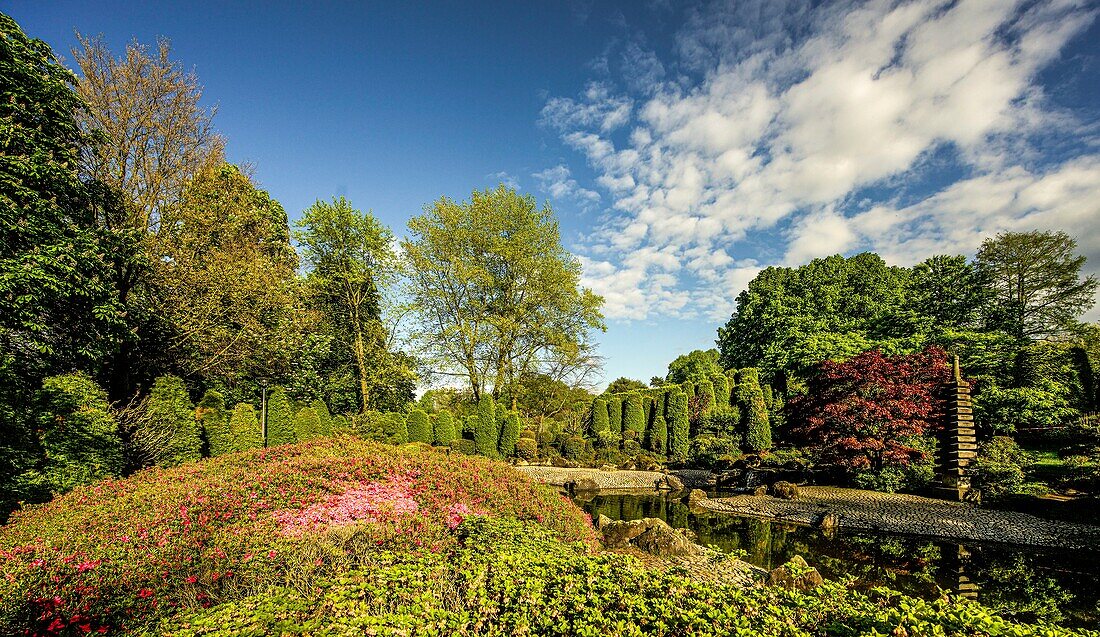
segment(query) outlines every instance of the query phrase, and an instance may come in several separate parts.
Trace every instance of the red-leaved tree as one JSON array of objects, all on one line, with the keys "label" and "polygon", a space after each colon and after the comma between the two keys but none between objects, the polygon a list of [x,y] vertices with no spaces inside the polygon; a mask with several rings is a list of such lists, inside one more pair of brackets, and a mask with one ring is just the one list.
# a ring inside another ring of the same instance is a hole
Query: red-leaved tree
[{"label": "red-leaved tree", "polygon": [[938,392],[954,376],[944,351],[934,346],[914,354],[888,357],[877,351],[865,352],[844,362],[826,361],[818,365],[808,384],[809,393],[792,398],[788,404],[788,422],[792,440],[808,447],[823,462],[836,464],[850,471],[879,471],[888,466],[905,466],[924,457],[925,453],[905,443],[907,439],[933,432],[941,427],[944,404]]}]

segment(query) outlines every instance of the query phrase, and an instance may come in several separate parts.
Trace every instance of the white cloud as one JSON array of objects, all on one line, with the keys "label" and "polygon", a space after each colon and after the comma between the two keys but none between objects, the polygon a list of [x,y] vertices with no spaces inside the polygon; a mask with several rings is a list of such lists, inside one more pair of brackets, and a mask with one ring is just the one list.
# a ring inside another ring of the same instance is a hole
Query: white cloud
[{"label": "white cloud", "polygon": [[571,173],[568,167],[563,164],[532,174],[539,182],[541,190],[554,199],[569,199],[579,204],[582,210],[586,210],[600,202],[601,198],[598,192],[581,187],[576,180],[571,177]]},{"label": "white cloud", "polygon": [[[1080,228],[1099,221],[1097,155],[1045,158],[1030,140],[1052,128],[1091,128],[1049,108],[1035,77],[1094,19],[1096,10],[1071,1],[1023,2],[973,0],[873,1],[812,7],[807,3],[746,3],[691,12],[686,29],[677,36],[678,67],[697,79],[682,74],[631,95],[614,93],[609,82],[591,83],[579,98],[552,98],[543,111],[543,121],[559,130],[565,143],[583,154],[610,198],[611,218],[591,234],[586,249],[600,260],[586,262],[586,278],[594,288],[608,290],[608,315],[644,318],[653,313],[679,316],[727,314],[744,276],[760,265],[745,258],[757,254],[745,246],[763,230],[786,241],[766,251],[782,263],[796,264],[818,256],[870,247],[901,262],[948,251],[968,252],[997,230],[1033,227]],[[922,167],[936,154],[954,156],[966,179],[933,188],[919,185]],[[900,207],[882,193],[855,212],[852,197],[865,188],[909,187],[924,200]],[[1100,235],[1080,239],[1093,267],[1100,266]],[[640,48],[634,52],[650,69],[657,69]],[[672,76],[664,65],[648,77]]]}]

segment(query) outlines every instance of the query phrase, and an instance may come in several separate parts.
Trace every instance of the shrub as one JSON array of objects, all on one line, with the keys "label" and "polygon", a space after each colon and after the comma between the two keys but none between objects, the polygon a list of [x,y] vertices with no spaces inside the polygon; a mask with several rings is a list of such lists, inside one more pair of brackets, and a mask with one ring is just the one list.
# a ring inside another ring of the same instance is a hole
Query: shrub
[{"label": "shrub", "polygon": [[307,441],[321,436],[321,421],[316,411],[311,407],[304,407],[296,413],[294,420],[294,427],[296,439],[300,441]]},{"label": "shrub", "polygon": [[408,442],[419,442],[427,444],[431,444],[433,436],[431,426],[428,415],[423,411],[415,408],[409,411],[407,422],[408,438]]},{"label": "shrub", "polygon": [[91,483],[106,477],[121,475],[123,468],[122,446],[116,421],[111,413],[106,394],[92,379],[80,372],[46,378],[37,398],[39,440],[45,455],[42,463],[21,479],[27,481],[31,491],[45,490],[52,494],[65,493],[77,486]]},{"label": "shrub", "polygon": [[684,393],[689,401],[696,396],[696,391],[694,383],[690,381],[685,381],[681,384],[681,388]]},{"label": "shrub", "polygon": [[644,434],[646,423],[644,404],[644,397],[638,393],[633,393],[627,397],[625,403],[623,428],[625,437],[627,432],[633,432],[634,439],[640,439]]},{"label": "shrub", "polygon": [[337,435],[347,433],[352,433],[354,430],[353,424],[348,417],[342,414],[331,415],[332,431],[333,435]]},{"label": "shrub", "polygon": [[609,396],[607,400],[609,420],[609,430],[617,436],[621,437],[622,433],[623,407],[623,402],[619,397]]},{"label": "shrub", "polygon": [[474,435],[475,447],[478,454],[495,458],[499,457],[498,445],[500,437],[500,428],[497,422],[495,405],[491,395],[483,394],[479,400],[476,421],[474,425]]},{"label": "shrub", "polygon": [[666,420],[662,415],[657,414],[653,419],[646,437],[647,448],[656,454],[664,457],[667,453],[667,448],[668,432]]},{"label": "shrub", "polygon": [[409,442],[409,434],[405,415],[401,413],[392,412],[382,414],[381,420],[383,433],[385,437],[385,441],[391,444],[404,444]]},{"label": "shrub", "polygon": [[199,423],[201,434],[206,442],[208,455],[213,456],[221,455],[232,450],[229,431],[228,415],[223,395],[215,390],[207,390],[196,407],[196,417]]},{"label": "shrub", "polygon": [[433,427],[433,444],[440,446],[448,446],[457,435],[454,418],[450,412],[446,410],[442,410],[436,415]]},{"label": "shrub", "polygon": [[713,385],[710,380],[704,380],[699,383],[696,390],[697,394],[701,399],[701,412],[704,417],[712,412],[717,406],[717,402]]},{"label": "shrub", "polygon": [[601,431],[596,434],[595,441],[595,445],[597,449],[607,449],[612,448],[617,449],[620,441],[609,431]]},{"label": "shrub", "polygon": [[450,446],[453,451],[467,455],[476,455],[476,451],[474,441],[472,440],[461,438],[455,438],[450,442]]},{"label": "shrub", "polygon": [[268,396],[267,405],[267,420],[266,425],[268,447],[296,442],[293,419],[293,411],[285,391],[280,387],[275,387]]},{"label": "shrub", "polygon": [[599,398],[593,400],[592,411],[592,428],[593,434],[598,434],[603,431],[610,431],[610,425],[606,401]]},{"label": "shrub", "polygon": [[537,434],[535,430],[528,428],[524,428],[520,433],[520,439],[526,439],[537,440]]},{"label": "shrub", "polygon": [[744,445],[747,450],[753,452],[765,451],[770,449],[772,442],[771,429],[763,393],[760,387],[758,370],[754,368],[745,368],[738,373],[737,388],[738,406],[742,414],[744,435]]},{"label": "shrub", "polygon": [[563,442],[562,447],[562,455],[565,459],[576,462],[583,462],[586,457],[586,442],[584,438],[579,436],[567,436]]},{"label": "shrub", "polygon": [[674,390],[669,394],[668,405],[668,418],[669,430],[668,447],[670,458],[681,462],[687,459],[690,447],[690,426],[687,397],[681,390]]},{"label": "shrub", "polygon": [[527,461],[533,461],[538,457],[537,450],[537,441],[531,438],[521,438],[516,442],[515,451],[515,456]]},{"label": "shrub", "polygon": [[980,490],[984,500],[995,501],[1018,492],[1022,487],[1025,476],[1023,467],[1028,461],[1027,455],[1011,437],[997,436],[980,446],[979,454],[970,467],[975,486]]},{"label": "shrub", "polygon": [[731,392],[728,379],[724,374],[716,374],[712,379],[713,388],[715,400],[715,409],[720,410],[731,405]]},{"label": "shrub", "polygon": [[232,451],[241,451],[263,447],[263,438],[260,424],[254,407],[249,403],[238,403],[234,408],[231,416],[229,426]]},{"label": "shrub", "polygon": [[319,432],[321,436],[329,437],[334,434],[333,418],[325,402],[319,399],[316,399],[309,404],[317,416],[320,425]]},{"label": "shrub", "polygon": [[720,407],[708,415],[704,417],[700,425],[700,434],[711,434],[726,437],[735,437],[739,436],[741,413],[739,408],[726,406],[727,407]]},{"label": "shrub", "polygon": [[631,457],[637,456],[638,454],[642,453],[642,448],[640,443],[634,439],[627,439],[623,441],[622,449],[624,454]]},{"label": "shrub", "polygon": [[688,459],[692,466],[709,468],[715,466],[721,459],[739,456],[741,452],[735,437],[708,434],[702,434],[691,441],[690,453]]},{"label": "shrub", "polygon": [[501,434],[498,449],[501,456],[506,458],[514,456],[516,451],[516,445],[519,439],[521,424],[519,414],[513,410],[509,410],[505,416],[504,422],[501,427]]},{"label": "shrub", "polygon": [[200,459],[202,444],[194,409],[182,379],[174,376],[164,376],[157,378],[145,403],[146,424],[152,431],[162,433],[165,438],[165,444],[160,449],[155,462],[160,466],[169,467]]}]

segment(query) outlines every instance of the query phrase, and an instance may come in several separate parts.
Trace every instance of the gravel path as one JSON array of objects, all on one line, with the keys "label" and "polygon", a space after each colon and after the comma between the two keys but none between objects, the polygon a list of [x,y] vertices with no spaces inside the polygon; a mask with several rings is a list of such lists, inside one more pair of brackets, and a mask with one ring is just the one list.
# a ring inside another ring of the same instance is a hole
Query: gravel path
[{"label": "gravel path", "polygon": [[766,496],[745,495],[702,501],[701,506],[715,511],[782,520],[811,525],[816,524],[826,512],[837,515],[839,527],[937,537],[948,539],[1013,543],[1045,547],[1094,548],[1100,545],[1100,527],[1045,519],[1022,513],[979,508],[974,505],[903,494],[891,494],[842,488],[809,486],[800,488],[800,495],[794,500],[784,500]]},{"label": "gravel path", "polygon": [[515,467],[538,482],[558,486],[584,479],[591,479],[600,490],[624,490],[657,489],[657,484],[667,478],[666,474],[658,472],[621,470],[609,471],[587,468],[568,468],[529,465]]}]

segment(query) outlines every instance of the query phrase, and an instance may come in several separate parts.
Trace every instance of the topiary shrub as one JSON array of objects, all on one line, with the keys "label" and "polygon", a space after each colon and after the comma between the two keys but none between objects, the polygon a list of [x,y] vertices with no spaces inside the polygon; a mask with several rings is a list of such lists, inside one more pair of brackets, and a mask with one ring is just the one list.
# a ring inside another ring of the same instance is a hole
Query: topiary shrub
[{"label": "topiary shrub", "polygon": [[407,422],[408,442],[418,442],[427,444],[431,444],[433,437],[431,425],[428,415],[423,411],[419,409],[411,409],[408,415]]},{"label": "topiary shrub", "polygon": [[735,438],[710,434],[703,434],[692,440],[688,460],[692,466],[703,468],[712,468],[721,461],[725,461],[742,454]]},{"label": "topiary shrub", "polygon": [[495,458],[499,457],[498,443],[500,438],[500,431],[496,418],[495,404],[491,395],[483,394],[479,400],[476,419],[474,426],[474,436],[475,448],[478,454]]},{"label": "topiary shrub", "polygon": [[382,427],[386,442],[390,444],[404,444],[409,442],[409,436],[405,414],[391,412],[382,414]]},{"label": "topiary shrub", "polygon": [[196,417],[199,423],[202,434],[206,441],[208,454],[213,457],[233,451],[229,429],[229,414],[226,408],[224,397],[221,393],[215,390],[208,390],[196,408]]},{"label": "topiary shrub", "polygon": [[324,400],[316,399],[309,404],[318,418],[320,425],[319,432],[321,436],[328,437],[334,434],[333,418]]},{"label": "topiary shrub", "polygon": [[169,467],[200,459],[202,446],[198,423],[195,417],[195,412],[182,379],[174,376],[162,376],[156,380],[145,404],[146,426],[157,435],[163,435],[166,442],[157,450],[156,461],[157,466]]},{"label": "topiary shrub", "polygon": [[711,434],[726,437],[737,437],[740,426],[741,418],[741,413],[738,407],[720,407],[708,415],[703,418],[700,427],[700,434]]},{"label": "topiary shrub", "polygon": [[768,416],[764,395],[759,383],[759,371],[754,368],[744,368],[738,373],[737,384],[737,395],[738,403],[742,416],[742,426],[744,433],[744,446],[747,451],[754,452],[766,451],[771,448],[772,442],[771,428]]},{"label": "topiary shrub", "polygon": [[580,463],[589,462],[593,459],[593,454],[587,449],[587,442],[583,437],[574,435],[566,437],[562,444],[562,456],[567,460]]},{"label": "topiary shrub", "polygon": [[311,407],[304,407],[295,414],[294,423],[294,427],[296,438],[300,441],[305,441],[317,438],[321,436],[321,421],[315,410]]},{"label": "topiary shrub", "polygon": [[537,434],[535,430],[528,428],[524,428],[520,433],[520,439],[526,439],[537,440]]},{"label": "topiary shrub", "polygon": [[529,462],[535,460],[538,456],[537,449],[538,449],[536,440],[531,438],[521,438],[517,440],[515,448],[515,456]]},{"label": "topiary shrub", "polygon": [[681,390],[675,390],[670,393],[668,401],[668,447],[669,455],[673,460],[681,462],[687,459],[690,447],[690,426],[687,397]]},{"label": "topiary shrub", "polygon": [[251,403],[238,403],[234,408],[229,422],[230,440],[230,447],[232,451],[241,451],[263,447],[263,437],[260,424],[256,410]]},{"label": "topiary shrub", "polygon": [[592,411],[592,430],[593,434],[597,435],[601,432],[610,430],[610,425],[606,401],[599,398],[593,400]]},{"label": "topiary shrub", "polygon": [[977,457],[970,467],[974,486],[981,491],[982,499],[988,501],[997,501],[1020,491],[1025,477],[1023,467],[1028,463],[1028,456],[1011,437],[997,436],[981,445]]},{"label": "topiary shrub", "polygon": [[352,423],[346,415],[338,414],[331,416],[332,435],[337,435],[354,432],[354,429]]},{"label": "topiary shrub", "polygon": [[644,403],[644,398],[641,394],[635,393],[628,396],[625,402],[623,430],[625,438],[628,431],[633,433],[632,439],[638,440],[642,438],[645,432],[646,422]]},{"label": "topiary shrub", "polygon": [[621,399],[611,395],[607,400],[609,420],[609,430],[617,436],[621,437],[622,433],[623,403]]},{"label": "topiary shrub", "polygon": [[632,457],[636,456],[642,452],[641,444],[637,440],[631,439],[627,439],[623,441],[622,450],[625,455]]},{"label": "topiary shrub", "polygon": [[293,411],[289,400],[284,390],[280,387],[275,387],[268,396],[267,405],[267,421],[266,425],[267,438],[266,443],[269,447],[296,442],[293,419]]},{"label": "topiary shrub", "polygon": [[453,451],[467,455],[476,455],[475,445],[473,440],[461,438],[455,438],[450,443],[450,447]]},{"label": "topiary shrub", "polygon": [[609,431],[602,431],[597,433],[594,441],[596,449],[605,449],[612,448],[617,449],[619,445],[619,439]]},{"label": "topiary shrub", "polygon": [[508,411],[504,418],[504,421],[501,427],[501,431],[498,449],[500,456],[507,458],[513,457],[516,452],[516,448],[519,438],[521,424],[519,414],[514,411]]},{"label": "topiary shrub", "polygon": [[652,419],[646,438],[646,445],[647,449],[661,456],[667,455],[667,448],[668,432],[666,420],[662,415],[658,414]]},{"label": "topiary shrub", "polygon": [[731,405],[731,392],[729,382],[726,376],[721,374],[717,374],[712,377],[712,382],[715,400],[715,410],[718,411]]},{"label": "topiary shrub", "polygon": [[717,405],[713,384],[708,380],[704,380],[699,383],[696,389],[696,392],[700,399],[700,408],[701,416],[706,416],[714,411]]},{"label": "topiary shrub", "polygon": [[457,434],[455,426],[455,420],[452,414],[446,410],[441,410],[436,416],[433,425],[433,444],[440,446],[447,446],[456,438]]}]

